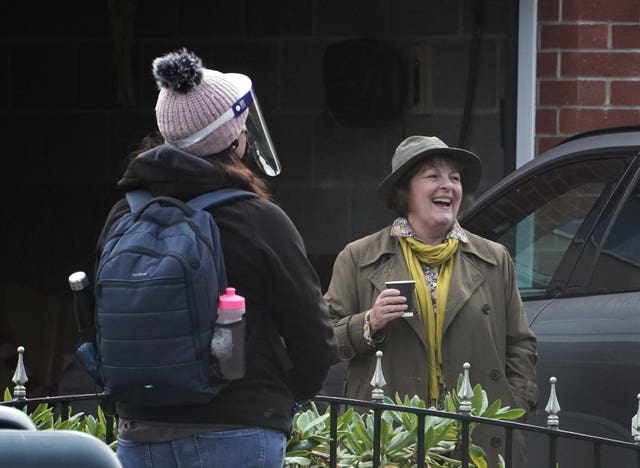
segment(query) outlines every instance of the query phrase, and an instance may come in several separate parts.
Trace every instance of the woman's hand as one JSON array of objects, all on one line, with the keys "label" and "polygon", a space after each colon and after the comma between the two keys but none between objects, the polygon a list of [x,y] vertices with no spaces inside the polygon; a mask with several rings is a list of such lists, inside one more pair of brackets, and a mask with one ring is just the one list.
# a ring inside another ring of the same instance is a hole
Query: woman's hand
[{"label": "woman's hand", "polygon": [[369,320],[372,333],[385,327],[391,321],[401,317],[407,308],[407,301],[406,297],[400,295],[400,290],[390,288],[382,291],[376,299],[372,308],[369,312]]}]

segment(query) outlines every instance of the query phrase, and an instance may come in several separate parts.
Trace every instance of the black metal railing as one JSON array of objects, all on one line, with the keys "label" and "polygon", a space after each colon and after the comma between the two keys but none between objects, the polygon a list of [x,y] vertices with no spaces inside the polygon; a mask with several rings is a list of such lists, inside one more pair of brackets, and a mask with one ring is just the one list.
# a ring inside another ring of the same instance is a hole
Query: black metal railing
[{"label": "black metal railing", "polygon": [[[471,441],[469,428],[472,423],[501,427],[505,430],[506,438],[504,458],[507,467],[512,466],[513,460],[513,432],[517,430],[540,434],[546,437],[548,441],[548,468],[555,468],[557,463],[557,443],[560,438],[572,439],[590,443],[594,448],[594,456],[593,468],[609,467],[602,459],[602,447],[614,447],[628,450],[636,456],[636,466],[640,468],[640,443],[629,442],[562,430],[552,427],[544,427],[514,421],[500,420],[470,415],[462,412],[456,413],[451,413],[433,409],[418,408],[392,404],[369,401],[353,400],[339,397],[321,396],[316,396],[314,401],[328,404],[330,415],[329,421],[331,442],[329,458],[329,466],[337,466],[337,427],[340,407],[363,407],[372,410],[374,414],[374,442],[373,467],[380,467],[380,440],[381,416],[384,411],[397,411],[415,415],[418,419],[417,434],[416,456],[418,468],[425,468],[425,455],[424,437],[425,417],[430,416],[459,420],[461,425],[460,448],[460,456],[461,466],[468,466],[469,460],[469,445]],[[541,466],[535,468],[545,468]]]},{"label": "black metal railing", "polygon": [[[429,416],[456,420],[460,422],[460,435],[456,452],[460,458],[461,466],[469,466],[470,460],[469,449],[471,441],[470,432],[470,424],[476,424],[494,426],[504,428],[505,434],[504,459],[507,467],[512,466],[514,455],[513,447],[515,430],[541,435],[547,439],[547,468],[557,468],[559,452],[559,441],[565,439],[581,441],[591,444],[593,451],[593,468],[610,467],[605,462],[602,449],[606,447],[622,449],[630,452],[635,459],[635,463],[624,467],[629,468],[633,466],[640,468],[640,394],[638,394],[638,413],[632,418],[631,435],[634,442],[613,439],[559,429],[559,408],[555,388],[557,382],[555,378],[550,379],[551,388],[549,401],[545,409],[548,414],[546,427],[507,420],[495,419],[472,415],[470,400],[473,395],[469,379],[469,364],[465,363],[461,388],[457,395],[460,403],[458,413],[439,410],[400,405],[383,402],[384,396],[382,388],[385,384],[381,369],[382,352],[377,352],[378,363],[371,383],[374,388],[372,392],[372,401],[356,400],[338,397],[319,395],[314,398],[315,402],[329,405],[329,467],[338,467],[338,420],[342,408],[352,407],[365,408],[373,413],[373,447],[372,464],[374,468],[379,468],[381,460],[381,439],[382,416],[385,411],[393,411],[411,414],[417,416],[416,453],[417,468],[424,468],[426,456],[425,441],[425,420]],[[67,395],[33,398],[27,398],[24,385],[27,381],[23,363],[24,348],[19,348],[18,366],[13,380],[15,384],[13,398],[0,404],[20,408],[33,408],[37,405],[44,403],[57,408],[62,419],[66,418],[69,405],[79,401],[95,401],[99,406],[106,396],[102,393]],[[113,441],[110,431],[106,431],[107,444]],[[112,427],[113,419],[109,419],[108,427]]]},{"label": "black metal railing", "polygon": [[[45,404],[54,409],[55,414],[59,415],[60,419],[64,421],[68,419],[69,411],[70,406],[73,410],[73,403],[77,402],[96,401],[96,412],[98,406],[101,405],[105,396],[103,393],[90,393],[88,394],[77,394],[53,396],[31,398],[23,397],[14,398],[11,400],[0,402],[0,405],[12,407],[30,412],[40,404]],[[104,415],[106,424],[105,441],[108,444],[112,443],[115,439],[112,431],[108,429],[113,427],[115,419],[112,415],[105,413]]]}]

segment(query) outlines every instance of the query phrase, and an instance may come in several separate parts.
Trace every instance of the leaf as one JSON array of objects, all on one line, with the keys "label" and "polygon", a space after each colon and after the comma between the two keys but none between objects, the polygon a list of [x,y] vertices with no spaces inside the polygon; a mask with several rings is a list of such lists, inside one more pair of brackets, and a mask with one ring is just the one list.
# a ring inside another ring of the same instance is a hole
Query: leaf
[{"label": "leaf", "polygon": [[478,383],[473,389],[473,396],[471,399],[472,410],[472,414],[476,415],[480,415],[484,413],[488,406],[488,398],[486,393],[481,387]]},{"label": "leaf", "polygon": [[394,435],[390,440],[387,446],[387,450],[392,451],[399,451],[412,445],[416,443],[417,439],[415,432],[411,433],[405,431],[401,431]]},{"label": "leaf", "polygon": [[495,417],[497,419],[513,420],[521,417],[527,412],[523,409],[519,408],[512,409],[502,409],[498,411]]},{"label": "leaf", "polygon": [[303,456],[285,456],[283,467],[302,466],[306,467],[311,465],[311,460],[307,458],[303,454]]},{"label": "leaf", "polygon": [[497,413],[501,408],[501,400],[497,398],[481,415],[481,416],[489,418],[494,418]]},{"label": "leaf", "polygon": [[91,416],[88,416],[85,420],[85,426],[86,432],[99,438],[103,440],[102,437],[98,437],[100,433],[98,420]]},{"label": "leaf", "polygon": [[480,447],[474,444],[470,444],[469,449],[469,454],[471,459],[475,465],[479,468],[487,468],[486,455],[485,451]]},{"label": "leaf", "polygon": [[325,427],[324,421],[326,421],[330,416],[328,413],[317,418],[307,422],[307,424],[302,428],[302,432],[306,434],[312,429],[317,428],[319,425],[321,430]]},{"label": "leaf", "polygon": [[362,421],[356,421],[353,427],[353,434],[359,442],[361,441],[365,444],[367,448],[372,448],[373,444],[372,438],[367,429],[365,425]]},{"label": "leaf", "polygon": [[29,415],[38,430],[50,429],[54,428],[54,424],[53,411],[46,403],[40,403],[33,412]]},{"label": "leaf", "polygon": [[295,426],[300,432],[304,432],[302,428],[303,428],[308,425],[309,421],[309,417],[307,413],[305,412],[301,412],[303,413],[299,413],[297,419],[296,417]]},{"label": "leaf", "polygon": [[425,448],[427,452],[428,452],[430,448],[437,444],[437,439],[436,432],[433,427],[429,427],[425,432]]},{"label": "leaf", "polygon": [[470,455],[471,460],[472,460],[476,467],[481,468],[487,468],[487,463],[484,457],[479,457],[474,455]]}]

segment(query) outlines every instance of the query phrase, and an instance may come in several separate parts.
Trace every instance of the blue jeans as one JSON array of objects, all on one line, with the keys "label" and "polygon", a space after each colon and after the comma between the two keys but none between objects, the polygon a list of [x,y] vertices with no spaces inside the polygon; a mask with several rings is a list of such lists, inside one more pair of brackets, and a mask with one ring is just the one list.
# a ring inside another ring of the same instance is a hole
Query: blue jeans
[{"label": "blue jeans", "polygon": [[161,443],[135,443],[118,438],[117,456],[124,468],[209,468],[213,467],[282,468],[286,446],[286,435],[279,431],[260,428],[245,428],[236,430],[203,432],[192,436]]}]

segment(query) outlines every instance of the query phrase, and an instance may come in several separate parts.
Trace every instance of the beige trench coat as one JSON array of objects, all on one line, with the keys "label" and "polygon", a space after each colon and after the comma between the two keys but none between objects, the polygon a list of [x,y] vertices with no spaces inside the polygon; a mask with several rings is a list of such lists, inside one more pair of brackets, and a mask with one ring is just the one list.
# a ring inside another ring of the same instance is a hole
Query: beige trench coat
[{"label": "beige trench coat", "polygon": [[[535,336],[530,330],[516,283],[513,263],[505,247],[467,232],[469,243],[460,243],[454,259],[454,265],[443,328],[442,354],[447,388],[454,388],[464,362],[471,363],[470,377],[472,386],[479,383],[487,393],[490,402],[501,398],[502,404],[529,410],[537,405],[535,365],[537,357]],[[383,350],[382,368],[387,384],[383,389],[385,394],[393,398],[396,393],[427,399],[428,373],[428,357],[426,337],[419,314],[391,322],[384,328],[384,340],[375,347],[370,347],[364,339],[363,328],[364,316],[385,286],[385,281],[411,279],[397,239],[390,236],[390,226],[378,232],[351,243],[338,255],[334,265],[332,278],[325,297],[338,341],[338,357],[349,362],[344,394],[348,398],[371,400],[370,382],[376,364],[375,351]],[[477,428],[473,434],[473,440],[489,452],[489,458],[495,460],[496,449],[504,454],[504,439],[501,429],[484,430]],[[515,435],[514,466],[523,466],[521,436]]]}]

